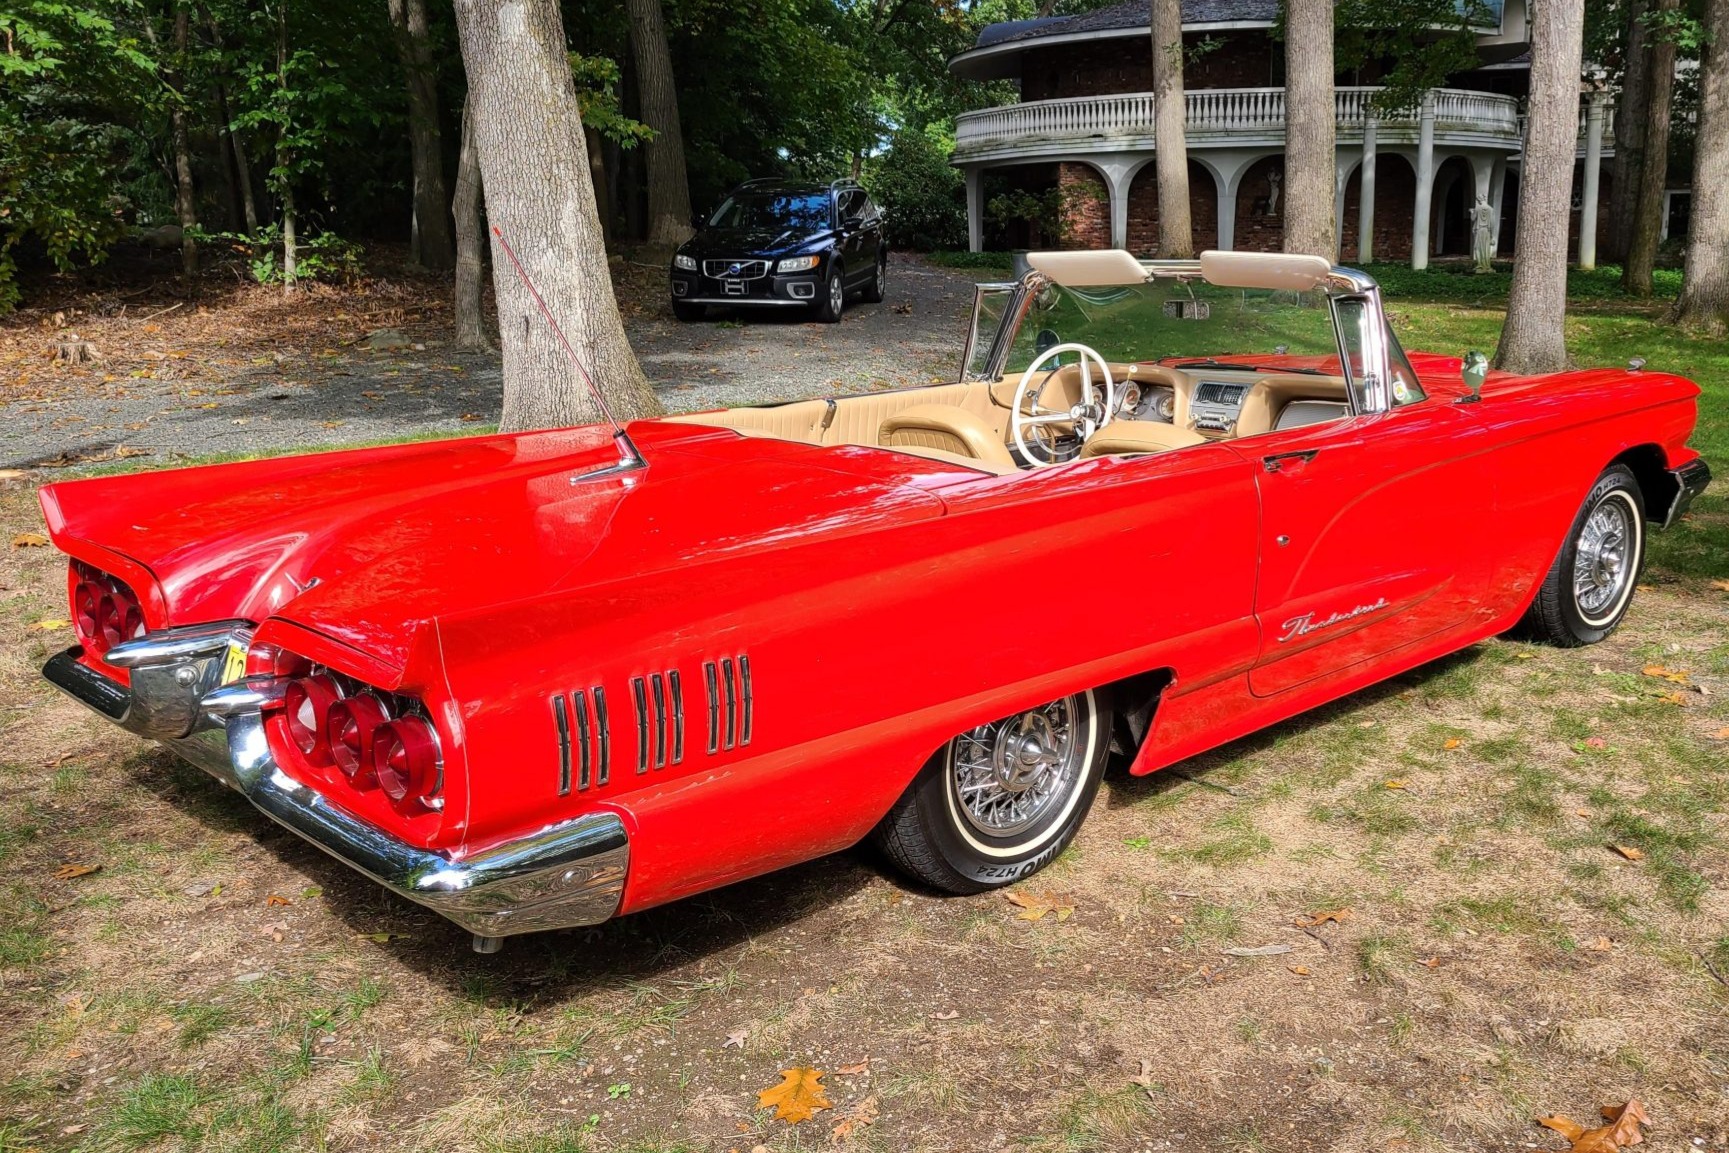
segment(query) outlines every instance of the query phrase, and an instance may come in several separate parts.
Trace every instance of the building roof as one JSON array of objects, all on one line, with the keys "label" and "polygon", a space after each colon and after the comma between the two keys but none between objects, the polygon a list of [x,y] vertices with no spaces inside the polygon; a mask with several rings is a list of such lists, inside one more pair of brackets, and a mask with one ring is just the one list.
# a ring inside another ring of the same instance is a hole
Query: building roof
[{"label": "building roof", "polygon": [[[955,74],[977,79],[992,79],[1019,75],[1018,54],[1052,37],[1064,40],[1106,39],[1146,34],[1149,27],[1149,6],[1146,0],[1129,0],[1072,16],[1012,21],[987,25],[979,34],[974,48],[950,61]],[[1184,27],[1192,30],[1233,27],[1271,27],[1277,19],[1278,0],[1181,0]]]}]

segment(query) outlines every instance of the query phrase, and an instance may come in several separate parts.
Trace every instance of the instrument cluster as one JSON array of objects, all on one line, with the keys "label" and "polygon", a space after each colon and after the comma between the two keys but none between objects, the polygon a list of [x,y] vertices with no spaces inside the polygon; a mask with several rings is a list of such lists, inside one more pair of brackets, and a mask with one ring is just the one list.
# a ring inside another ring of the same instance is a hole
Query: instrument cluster
[{"label": "instrument cluster", "polygon": [[1162,384],[1144,384],[1130,379],[1121,385],[1117,417],[1121,419],[1174,423],[1176,408],[1175,392],[1171,386]]}]

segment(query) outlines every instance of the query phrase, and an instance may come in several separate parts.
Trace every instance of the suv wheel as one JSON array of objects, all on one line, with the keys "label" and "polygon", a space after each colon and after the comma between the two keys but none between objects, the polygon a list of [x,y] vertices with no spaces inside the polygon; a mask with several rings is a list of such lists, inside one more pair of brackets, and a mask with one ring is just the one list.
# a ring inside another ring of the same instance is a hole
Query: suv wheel
[{"label": "suv wheel", "polygon": [[672,311],[676,319],[687,322],[700,320],[704,317],[706,309],[704,305],[686,302],[674,299],[671,303]]},{"label": "suv wheel", "polygon": [[878,256],[873,278],[863,294],[863,300],[872,303],[881,303],[886,297],[886,269],[888,260],[886,252]]},{"label": "suv wheel", "polygon": [[838,260],[831,263],[828,277],[823,287],[821,296],[816,306],[815,317],[818,321],[825,323],[835,323],[841,320],[845,305],[845,294],[844,271]]}]

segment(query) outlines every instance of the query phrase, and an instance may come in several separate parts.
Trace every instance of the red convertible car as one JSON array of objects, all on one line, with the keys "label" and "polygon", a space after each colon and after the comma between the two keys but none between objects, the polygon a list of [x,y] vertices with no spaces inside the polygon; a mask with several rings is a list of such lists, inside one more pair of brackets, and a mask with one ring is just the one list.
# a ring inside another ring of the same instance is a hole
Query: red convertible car
[{"label": "red convertible car", "polygon": [[1530,377],[1485,372],[1481,358],[1406,355],[1371,278],[1314,257],[1211,252],[1192,262],[1146,263],[1124,252],[1035,254],[1019,282],[980,287],[960,380],[949,384],[600,426],[384,447],[52,484],[40,493],[48,529],[65,554],[78,643],[45,664],[47,679],[125,729],[166,743],[323,851],[470,930],[484,952],[511,934],[597,923],[874,839],[897,866],[936,889],[970,893],[1025,878],[1064,850],[1086,814],[1109,758],[1142,775],[1518,625],[1562,646],[1600,641],[1629,610],[1649,528],[1674,522],[1710,476],[1690,448],[1698,387],[1641,365]]}]

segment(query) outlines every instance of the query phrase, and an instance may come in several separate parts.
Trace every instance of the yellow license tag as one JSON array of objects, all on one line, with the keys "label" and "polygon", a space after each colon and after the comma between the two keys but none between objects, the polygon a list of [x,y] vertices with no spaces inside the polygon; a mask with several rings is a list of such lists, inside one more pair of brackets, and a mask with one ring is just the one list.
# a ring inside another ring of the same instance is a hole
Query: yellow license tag
[{"label": "yellow license tag", "polygon": [[226,651],[221,676],[221,684],[227,684],[241,679],[245,674],[247,650],[243,645],[231,641]]}]

